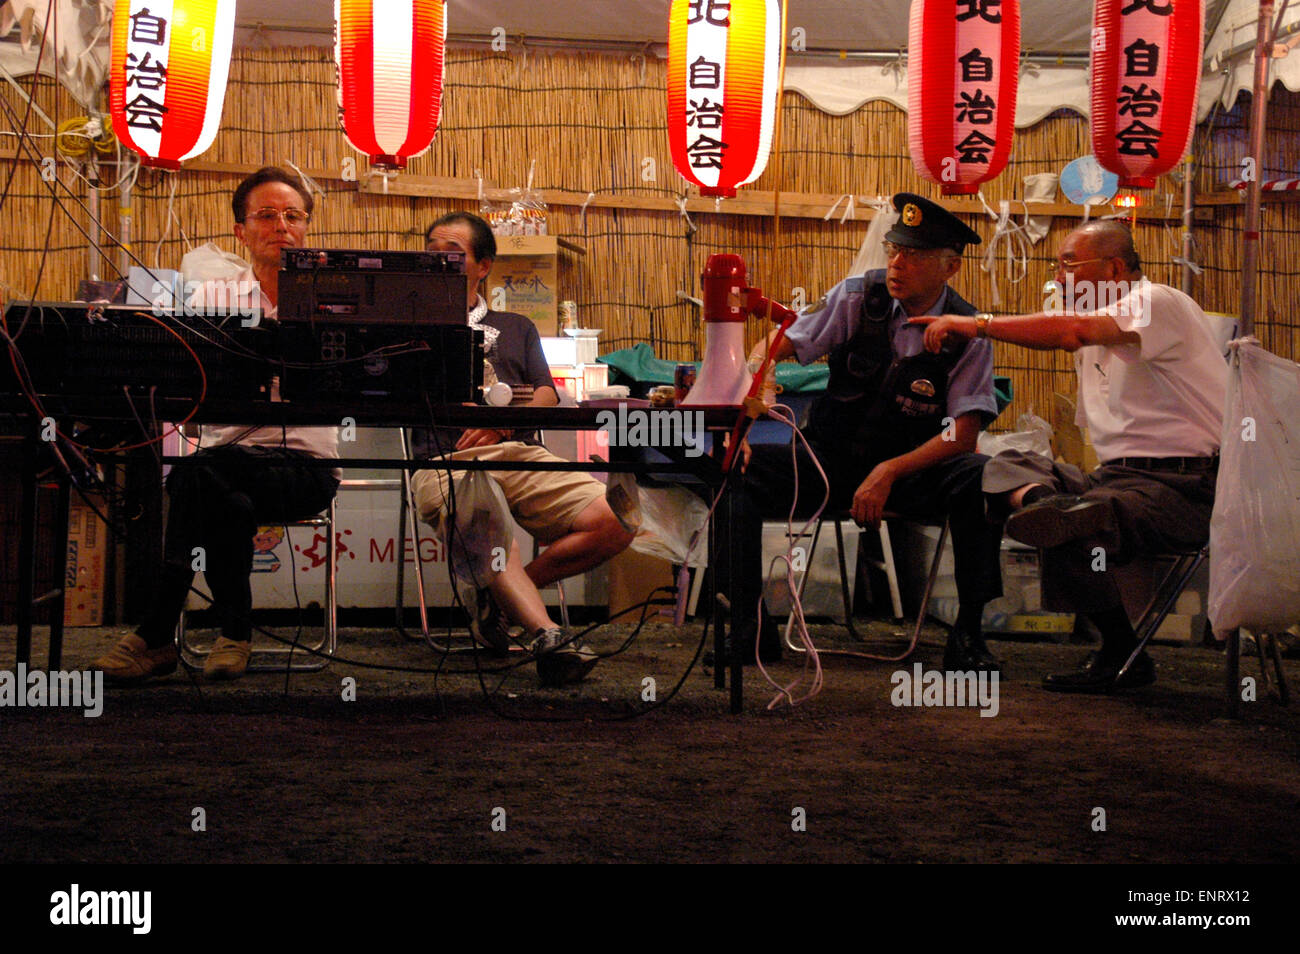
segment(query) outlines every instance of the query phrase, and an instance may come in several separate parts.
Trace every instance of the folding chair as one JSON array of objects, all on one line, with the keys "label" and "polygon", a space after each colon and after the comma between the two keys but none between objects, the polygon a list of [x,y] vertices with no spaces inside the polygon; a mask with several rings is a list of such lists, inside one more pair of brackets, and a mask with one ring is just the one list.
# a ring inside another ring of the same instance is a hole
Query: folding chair
[{"label": "folding chair", "polygon": [[[1209,549],[1207,545],[1197,550],[1161,555],[1172,558],[1173,562],[1158,586],[1134,628],[1139,643],[1118,674],[1117,679],[1124,675],[1158,630],[1192,577],[1208,557]],[[1272,634],[1257,634],[1255,638],[1255,646],[1259,660],[1261,679],[1265,692],[1276,697],[1280,704],[1287,705],[1289,696],[1277,643]],[[1226,699],[1230,715],[1237,716],[1240,699],[1239,669],[1240,631],[1235,629],[1229,634],[1225,651],[1225,679]],[[1273,663],[1275,686],[1270,685],[1269,660]]]},{"label": "folding chair", "polygon": [[[430,638],[423,570],[423,559],[419,544],[418,510],[414,497],[411,471],[403,469],[401,473],[400,486],[399,524],[397,538],[397,572],[395,605],[397,630],[407,636],[404,621],[405,549],[408,529],[414,545],[416,568],[417,602],[421,632],[417,638],[428,642]],[[408,428],[399,429],[402,457],[407,460],[413,459]]]},{"label": "folding chair", "polygon": [[[312,643],[255,648],[251,654],[248,670],[253,672],[318,671],[327,666],[337,647],[337,613],[336,590],[337,562],[335,527],[336,499],[332,499],[326,511],[317,516],[284,522],[285,528],[310,527],[314,531],[323,530],[326,537],[326,574],[323,610],[325,615],[323,632],[319,640]],[[176,633],[176,644],[182,662],[189,669],[201,669],[210,650],[197,648],[187,637],[186,611],[182,610]]]}]

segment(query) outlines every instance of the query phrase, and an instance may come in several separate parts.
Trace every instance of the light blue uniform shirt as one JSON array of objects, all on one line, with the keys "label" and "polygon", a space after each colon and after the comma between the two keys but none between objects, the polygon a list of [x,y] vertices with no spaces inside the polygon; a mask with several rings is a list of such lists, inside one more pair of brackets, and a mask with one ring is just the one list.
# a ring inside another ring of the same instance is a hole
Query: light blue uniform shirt
[{"label": "light blue uniform shirt", "polygon": [[[861,321],[861,307],[866,288],[877,280],[883,281],[884,271],[875,271],[841,281],[817,303],[804,310],[788,330],[787,335],[801,364],[806,365],[830,353],[834,348],[848,340],[857,332]],[[993,357],[991,343],[986,339],[972,339],[967,345],[948,376],[947,412],[954,419],[972,411],[982,413],[985,423],[994,419],[998,412],[993,390]],[[904,358],[919,354],[923,349],[924,326],[906,324],[907,316],[899,302],[894,299],[890,324],[891,346],[895,357]],[[935,316],[947,313],[951,290],[945,286],[945,291],[925,314]]]}]

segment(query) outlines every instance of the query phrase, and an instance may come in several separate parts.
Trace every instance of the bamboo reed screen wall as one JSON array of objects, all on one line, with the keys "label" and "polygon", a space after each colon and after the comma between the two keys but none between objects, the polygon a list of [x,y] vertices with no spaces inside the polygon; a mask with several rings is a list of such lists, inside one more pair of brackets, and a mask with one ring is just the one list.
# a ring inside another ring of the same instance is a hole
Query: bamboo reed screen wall
[{"label": "bamboo reed screen wall", "polygon": [[[481,172],[489,186],[522,186],[535,159],[535,187],[622,196],[675,197],[682,183],[672,166],[664,126],[664,63],[653,58],[579,54],[453,52],[449,54],[442,129],[430,151],[410,163],[412,175],[469,178]],[[602,351],[648,341],[662,358],[696,358],[704,340],[695,309],[675,293],[698,294],[698,273],[712,251],[737,252],[748,261],[751,282],[784,301],[800,286],[811,301],[844,276],[866,234],[867,223],[784,218],[774,254],[775,223],[769,218],[692,212],[690,224],[676,212],[560,206],[550,209],[550,231],[586,246],[586,257],[561,253],[560,296],[577,301],[584,325],[603,328]],[[336,247],[418,248],[426,222],[450,208],[473,208],[475,203],[360,194],[342,177],[345,157],[365,168],[337,127],[332,58],[325,48],[237,50],[231,71],[222,130],[202,162],[245,166],[292,161],[304,170],[325,172],[310,241]],[[937,189],[917,179],[907,154],[905,114],[888,103],[870,103],[845,118],[828,116],[794,93],[783,104],[782,151],[753,189],[872,196],[908,190],[934,195]],[[6,182],[3,280],[7,297],[69,298],[89,268],[82,229],[91,229],[90,217],[68,196],[55,208],[34,163],[0,163]],[[143,170],[129,201],[134,251],[150,265],[176,266],[185,249],[180,231],[194,244],[212,240],[234,251],[228,198],[242,173],[185,171],[174,177]],[[1299,224],[1293,204],[1278,201],[1265,206],[1258,335],[1270,349],[1292,359],[1300,358],[1295,314]],[[1089,150],[1087,121],[1062,111],[1018,133],[1009,168],[984,190],[990,204],[1023,196],[1023,176],[1056,170]],[[1217,205],[1212,222],[1197,227],[1203,271],[1194,293],[1206,310],[1236,312],[1239,296],[1240,208]],[[1061,215],[1031,254],[1027,276],[1016,284],[1007,279],[1004,255],[998,260],[1003,303],[994,309],[991,283],[970,254],[954,285],[970,300],[994,311],[1017,312],[1035,309],[1061,239],[1079,220]],[[1068,355],[997,345],[998,371],[1012,376],[1018,399],[997,423],[1004,429],[1031,406],[1044,416],[1054,390],[1074,392]],[[1198,130],[1199,190],[1222,189],[1240,164],[1244,150],[1246,106],[1217,112]],[[1300,173],[1300,96],[1281,89],[1273,96],[1266,174]],[[1177,222],[1146,222],[1139,213],[1136,236],[1151,279],[1178,285],[1179,272],[1169,259],[1181,252]],[[57,122],[80,111],[52,81],[40,80],[36,99]],[[101,218],[109,234],[117,235],[124,220],[117,193],[104,193]],[[1147,203],[1181,205],[1178,184],[1165,177]],[[62,165],[59,175],[84,202],[88,190]],[[987,240],[993,225],[985,215],[970,222]],[[24,106],[8,88],[3,94],[19,116]],[[52,155],[51,140],[41,139],[41,155]],[[0,128],[17,128],[11,112]]]}]

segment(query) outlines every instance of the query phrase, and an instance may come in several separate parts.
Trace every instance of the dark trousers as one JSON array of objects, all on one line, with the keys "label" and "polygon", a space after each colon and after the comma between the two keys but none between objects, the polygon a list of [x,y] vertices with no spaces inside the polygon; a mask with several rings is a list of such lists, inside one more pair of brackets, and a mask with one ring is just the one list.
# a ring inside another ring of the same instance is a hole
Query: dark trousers
[{"label": "dark trousers", "polygon": [[173,468],[166,482],[170,507],[164,536],[163,565],[150,609],[137,632],[151,648],[171,642],[192,581],[198,555],[215,605],[220,612],[222,631],[229,639],[250,640],[252,541],[258,525],[289,521],[317,514],[330,504],[339,483],[329,469],[303,463],[312,457],[301,451],[240,445],[229,445],[202,450]]},{"label": "dark trousers", "polygon": [[[1001,525],[987,521],[981,484],[985,455],[960,454],[894,482],[885,508],[915,521],[938,523],[948,518],[954,551],[956,581],[961,607],[977,610],[1001,593],[1000,557]],[[761,532],[764,519],[785,519],[794,503],[796,517],[808,518],[825,496],[825,486],[802,446],[797,457],[798,488],[797,499],[789,446],[756,445],[745,475],[729,491],[734,494],[735,518],[729,516],[724,500],[715,513],[719,534],[730,528],[744,548],[740,559],[728,549],[717,553],[715,586],[734,600],[741,600],[747,616],[761,593],[765,573],[761,563]],[[831,515],[849,510],[855,492],[875,464],[836,453],[822,443],[812,445],[830,480],[830,498],[825,513]]]},{"label": "dark trousers", "polygon": [[1106,567],[1128,563],[1136,556],[1198,549],[1208,541],[1218,468],[1195,474],[1144,470],[1108,464],[1086,475],[1072,465],[1055,462],[1036,454],[1009,451],[992,458],[985,472],[984,487],[989,494],[1005,493],[1031,483],[1042,484],[1055,492],[1072,494],[1103,502],[1110,510],[1104,532],[1043,551],[1042,588],[1044,608],[1062,612],[1099,612],[1123,608],[1118,586]]}]

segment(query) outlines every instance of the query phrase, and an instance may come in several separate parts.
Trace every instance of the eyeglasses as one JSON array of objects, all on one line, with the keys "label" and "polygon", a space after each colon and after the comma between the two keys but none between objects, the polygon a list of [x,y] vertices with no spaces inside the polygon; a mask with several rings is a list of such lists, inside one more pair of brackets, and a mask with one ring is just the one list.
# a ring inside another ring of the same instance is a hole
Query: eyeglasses
[{"label": "eyeglasses", "polygon": [[946,255],[956,256],[957,253],[950,249],[940,248],[921,249],[899,245],[891,241],[882,241],[882,248],[887,258],[891,260],[897,256],[908,262],[930,260]]},{"label": "eyeglasses", "polygon": [[293,208],[282,210],[266,207],[246,214],[246,217],[264,224],[271,224],[282,217],[285,222],[288,227],[302,227],[308,224],[311,218],[310,214],[304,210]]},{"label": "eyeglasses", "polygon": [[1089,260],[1070,260],[1058,258],[1055,263],[1057,269],[1065,271],[1072,271],[1079,266],[1109,260],[1105,258],[1096,258]]}]

